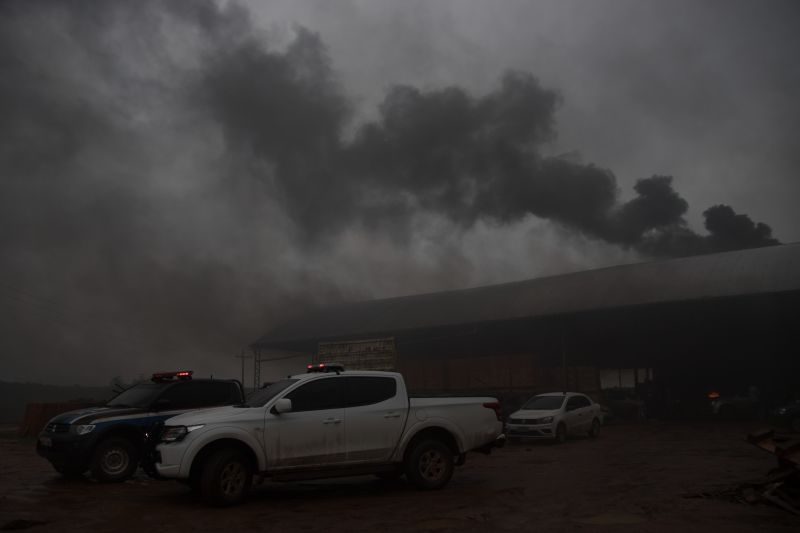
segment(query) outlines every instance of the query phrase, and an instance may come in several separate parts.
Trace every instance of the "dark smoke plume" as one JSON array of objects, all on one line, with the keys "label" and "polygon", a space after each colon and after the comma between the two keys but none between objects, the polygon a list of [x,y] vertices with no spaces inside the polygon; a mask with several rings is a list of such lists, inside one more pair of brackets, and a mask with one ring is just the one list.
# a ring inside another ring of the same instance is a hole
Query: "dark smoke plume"
[{"label": "dark smoke plume", "polygon": [[672,177],[654,176],[638,181],[634,198],[621,204],[616,180],[611,170],[541,154],[556,135],[554,114],[562,98],[527,72],[509,71],[490,94],[477,97],[458,87],[429,90],[400,85],[389,90],[374,121],[356,126],[353,137],[346,137],[353,105],[341,88],[320,37],[300,27],[286,48],[267,45],[267,37],[251,23],[247,12],[231,2],[222,7],[211,1],[77,1],[7,1],[0,4],[0,259],[4,301],[26,305],[24,312],[6,305],[0,329],[2,358],[44,353],[77,366],[100,360],[80,375],[119,375],[115,357],[178,361],[241,346],[256,337],[266,325],[309,305],[345,298],[339,282],[307,268],[308,258],[325,251],[325,243],[355,227],[389,236],[399,249],[408,241],[411,222],[419,213],[436,213],[465,230],[484,219],[506,224],[530,215],[554,221],[569,230],[653,256],[676,256],[775,244],[769,227],[720,204],[705,211],[707,235],[696,234],[684,221],[689,204],[672,187]]}]

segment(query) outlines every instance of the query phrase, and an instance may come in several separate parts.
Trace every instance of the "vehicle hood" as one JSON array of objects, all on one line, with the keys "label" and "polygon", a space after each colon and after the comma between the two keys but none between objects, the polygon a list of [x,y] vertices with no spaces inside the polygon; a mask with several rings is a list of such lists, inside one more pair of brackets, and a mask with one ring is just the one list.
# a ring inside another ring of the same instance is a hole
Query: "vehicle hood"
[{"label": "vehicle hood", "polygon": [[99,406],[79,409],[66,412],[58,415],[50,420],[49,423],[73,424],[93,424],[108,418],[131,415],[148,412],[147,409],[124,407],[115,407]]},{"label": "vehicle hood", "polygon": [[252,418],[254,411],[260,410],[263,411],[263,408],[257,407],[252,408],[244,407],[225,406],[192,411],[170,418],[165,421],[165,425],[175,426],[180,425],[184,426],[228,422],[242,418]]},{"label": "vehicle hood", "polygon": [[511,414],[509,418],[535,419],[542,418],[550,416],[554,416],[558,414],[560,410],[556,409],[557,410],[518,410]]}]

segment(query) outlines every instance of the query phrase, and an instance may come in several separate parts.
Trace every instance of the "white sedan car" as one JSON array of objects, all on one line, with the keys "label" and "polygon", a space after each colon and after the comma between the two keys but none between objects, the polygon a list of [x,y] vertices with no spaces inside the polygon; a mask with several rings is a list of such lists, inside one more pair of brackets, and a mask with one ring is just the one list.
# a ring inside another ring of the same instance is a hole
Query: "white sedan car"
[{"label": "white sedan car", "polygon": [[568,435],[588,434],[591,438],[598,436],[603,419],[603,414],[600,405],[594,402],[586,395],[573,392],[557,392],[537,395],[529,399],[520,409],[509,416],[506,425],[506,433],[509,438],[527,438],[552,439],[560,443],[565,441]]}]

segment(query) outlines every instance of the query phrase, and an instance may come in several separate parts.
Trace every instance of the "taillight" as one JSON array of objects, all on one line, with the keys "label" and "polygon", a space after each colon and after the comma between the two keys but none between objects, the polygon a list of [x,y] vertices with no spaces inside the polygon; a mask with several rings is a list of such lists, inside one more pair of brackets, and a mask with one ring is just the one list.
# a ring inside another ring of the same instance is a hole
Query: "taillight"
[{"label": "taillight", "polygon": [[500,407],[500,403],[498,402],[486,402],[488,403],[483,403],[483,407],[494,410],[496,417],[498,421],[502,421]]}]

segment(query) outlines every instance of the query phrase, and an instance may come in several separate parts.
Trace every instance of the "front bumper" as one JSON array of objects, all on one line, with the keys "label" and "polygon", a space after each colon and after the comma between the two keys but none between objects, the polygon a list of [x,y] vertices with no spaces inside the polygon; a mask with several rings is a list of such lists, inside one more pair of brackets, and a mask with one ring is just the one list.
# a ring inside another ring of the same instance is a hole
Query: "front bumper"
[{"label": "front bumper", "polygon": [[166,478],[175,478],[188,477],[188,473],[182,477],[181,472],[181,467],[183,458],[187,448],[183,441],[172,443],[161,443],[156,448],[154,456],[154,466],[158,476]]},{"label": "front bumper", "polygon": [[96,439],[92,436],[80,436],[70,433],[57,433],[41,432],[37,440],[36,448],[37,454],[46,459],[56,466],[70,466],[87,468],[90,461]]},{"label": "front bumper", "polygon": [[506,424],[505,430],[509,438],[543,439],[551,439],[555,438],[554,424],[550,423],[551,424],[530,425],[518,424]]}]

